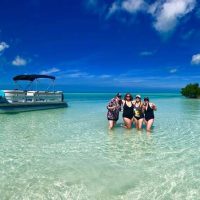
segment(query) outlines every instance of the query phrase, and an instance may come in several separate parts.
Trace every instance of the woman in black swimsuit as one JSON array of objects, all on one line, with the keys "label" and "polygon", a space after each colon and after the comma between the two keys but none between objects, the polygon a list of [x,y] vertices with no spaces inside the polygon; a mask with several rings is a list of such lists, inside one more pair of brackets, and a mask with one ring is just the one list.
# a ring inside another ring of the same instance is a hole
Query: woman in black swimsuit
[{"label": "woman in black swimsuit", "polygon": [[124,100],[122,100],[123,106],[123,115],[124,125],[125,123],[124,127],[128,129],[131,129],[133,121],[133,119],[134,111],[133,113],[134,106],[132,101],[133,99],[132,95],[129,93],[127,93],[124,98]]},{"label": "woman in black swimsuit", "polygon": [[144,121],[146,125],[146,128],[147,132],[150,132],[154,121],[154,111],[158,110],[157,109],[156,105],[152,103],[149,102],[149,98],[147,97],[145,98],[144,99],[144,103],[143,107],[145,116],[145,120]]},{"label": "woman in black swimsuit", "polygon": [[144,119],[143,106],[143,102],[141,101],[141,97],[140,95],[136,95],[136,97],[134,103],[134,116],[133,118],[135,123],[135,127],[139,130],[143,127],[142,126]]}]

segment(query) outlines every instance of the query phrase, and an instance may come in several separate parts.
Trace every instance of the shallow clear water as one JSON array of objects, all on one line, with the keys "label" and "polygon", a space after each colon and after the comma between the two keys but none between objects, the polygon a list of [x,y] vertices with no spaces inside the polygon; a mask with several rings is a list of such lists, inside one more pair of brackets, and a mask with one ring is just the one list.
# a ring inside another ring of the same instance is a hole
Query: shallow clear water
[{"label": "shallow clear water", "polygon": [[30,112],[15,114],[0,114],[0,199],[76,199],[101,199],[105,200],[120,199],[193,199],[200,199],[200,155],[200,100],[185,99],[177,94],[148,94],[153,102],[157,104],[159,110],[155,113],[156,118],[152,135],[147,137],[145,130],[139,132],[133,128],[130,132],[120,127],[123,119],[119,119],[118,126],[112,131],[108,131],[105,106],[113,94],[91,94],[65,94],[70,107],[63,109]]}]

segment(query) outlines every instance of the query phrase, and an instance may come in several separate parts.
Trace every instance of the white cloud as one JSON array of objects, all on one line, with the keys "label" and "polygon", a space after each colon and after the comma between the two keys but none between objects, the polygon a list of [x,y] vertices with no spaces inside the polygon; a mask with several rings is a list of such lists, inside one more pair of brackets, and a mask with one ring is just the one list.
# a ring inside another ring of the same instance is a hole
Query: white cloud
[{"label": "white cloud", "polygon": [[178,24],[180,20],[180,19],[193,10],[196,4],[196,0],[165,0],[163,4],[161,0],[160,1],[159,3],[157,2],[149,7],[149,13],[151,13],[155,19],[154,26],[154,28],[158,31],[162,33],[166,33],[172,31]]},{"label": "white cloud", "polygon": [[90,79],[95,78],[97,81],[97,79],[99,80],[103,79],[101,80],[106,79],[104,80],[112,78],[112,75],[106,74],[96,75],[83,71],[76,69],[70,69],[72,70],[60,71],[60,73],[58,75],[59,78],[70,78],[74,79],[72,78],[80,79],[84,78],[85,79]]},{"label": "white cloud", "polygon": [[200,53],[198,54],[196,54],[192,56],[192,58],[191,63],[195,65],[199,65],[200,63]]},{"label": "white cloud", "polygon": [[113,76],[106,74],[102,74],[104,75],[100,75],[99,78],[103,79],[107,79],[112,77]]},{"label": "white cloud", "polygon": [[172,73],[172,74],[177,72],[178,70],[175,68],[172,69],[168,72]]},{"label": "white cloud", "polygon": [[13,65],[18,66],[23,66],[27,65],[27,61],[23,58],[19,56],[16,56],[16,57],[12,62]]},{"label": "white cloud", "polygon": [[46,70],[41,71],[40,74],[50,74],[55,73],[60,71],[60,69],[54,67]]},{"label": "white cloud", "polygon": [[121,5],[122,9],[130,13],[134,13],[138,11],[138,10],[142,10],[144,8],[145,2],[142,0],[127,0],[123,1]]},{"label": "white cloud", "polygon": [[150,5],[149,6],[147,12],[153,15],[154,14],[155,14],[159,7],[160,7],[161,3],[159,0],[154,3]]},{"label": "white cloud", "polygon": [[88,73],[82,72],[77,72],[73,73],[67,74],[68,77],[73,78],[77,78],[84,77],[88,75]]},{"label": "white cloud", "polygon": [[4,42],[0,42],[0,52],[4,51],[5,49],[9,48],[9,45],[8,44]]},{"label": "white cloud", "polygon": [[[118,15],[124,12],[131,14],[129,15],[134,15],[139,12],[144,12],[144,13],[152,15],[153,23],[152,21],[153,26],[158,32],[163,33],[169,33],[173,31],[181,21],[182,18],[194,10],[196,3],[197,0],[158,0],[151,4],[147,3],[147,1],[143,0],[115,0],[111,5],[108,10],[108,12],[106,18],[108,18],[114,15],[114,14],[118,14],[117,16],[120,20],[122,15]],[[200,11],[196,11],[196,17],[200,16]]]},{"label": "white cloud", "polygon": [[127,12],[131,14],[133,14],[139,11],[144,10],[144,9],[146,5],[147,4],[143,1],[145,0],[124,0],[120,2],[118,1],[113,2],[110,8],[108,13],[108,17],[114,14],[119,11],[123,11]]},{"label": "white cloud", "polygon": [[117,2],[113,2],[113,3],[109,9],[109,11],[107,17],[109,17],[115,13],[116,12],[120,10],[120,6]]},{"label": "white cloud", "polygon": [[63,73],[62,74],[60,77],[71,78],[93,78],[96,77],[92,74],[86,73],[88,72],[83,72],[79,70],[70,70],[68,71],[67,71]]},{"label": "white cloud", "polygon": [[142,51],[144,52],[140,52],[140,56],[150,56],[154,54],[156,52],[150,51]]}]

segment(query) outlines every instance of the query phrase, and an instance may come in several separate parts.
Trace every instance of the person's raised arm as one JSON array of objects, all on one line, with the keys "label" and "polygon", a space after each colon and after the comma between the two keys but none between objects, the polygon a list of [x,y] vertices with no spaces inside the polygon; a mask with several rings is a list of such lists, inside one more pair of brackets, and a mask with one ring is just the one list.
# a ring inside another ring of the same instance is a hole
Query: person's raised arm
[{"label": "person's raised arm", "polygon": [[107,106],[107,109],[112,111],[113,109],[114,111],[115,106],[113,106],[109,103]]},{"label": "person's raised arm", "polygon": [[150,106],[155,112],[157,110],[157,106],[153,103],[151,103]]},{"label": "person's raised arm", "polygon": [[122,106],[124,106],[125,102],[125,100],[124,99],[120,100],[122,101]]},{"label": "person's raised arm", "polygon": [[115,100],[111,100],[107,106],[107,109],[111,111],[115,110],[116,106],[114,104],[113,106],[113,101]]}]

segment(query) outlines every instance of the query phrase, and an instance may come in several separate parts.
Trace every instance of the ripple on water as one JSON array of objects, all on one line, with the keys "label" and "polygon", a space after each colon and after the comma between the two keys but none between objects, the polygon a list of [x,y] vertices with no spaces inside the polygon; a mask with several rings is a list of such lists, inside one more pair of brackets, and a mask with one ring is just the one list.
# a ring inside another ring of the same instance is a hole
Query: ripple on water
[{"label": "ripple on water", "polygon": [[[105,118],[105,109],[106,103],[105,99],[96,101],[72,101],[69,108],[65,109],[23,113],[15,115],[0,115],[0,189],[1,199],[98,199],[105,199],[103,200],[119,199],[199,199],[200,193],[199,187],[200,183],[200,159],[199,155],[200,149],[199,133],[200,115],[198,105],[196,101],[192,103],[180,97],[168,97],[166,96],[154,100],[158,107],[154,128],[151,136],[147,136],[145,130],[139,132],[134,129],[130,131],[124,129],[119,125],[112,131],[107,131],[107,121]],[[169,105],[170,98],[174,103]],[[121,117],[118,124],[122,123]]]}]

